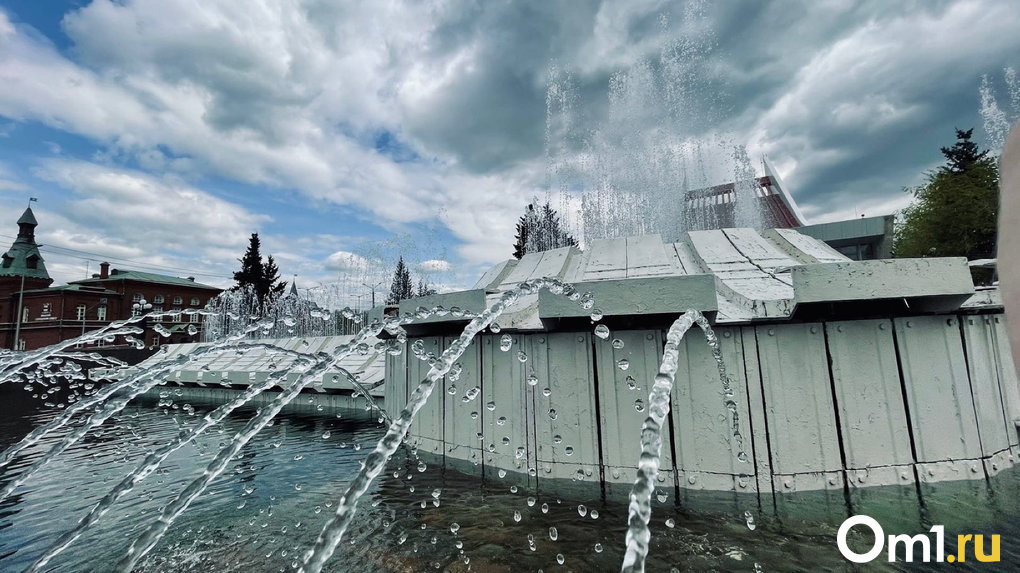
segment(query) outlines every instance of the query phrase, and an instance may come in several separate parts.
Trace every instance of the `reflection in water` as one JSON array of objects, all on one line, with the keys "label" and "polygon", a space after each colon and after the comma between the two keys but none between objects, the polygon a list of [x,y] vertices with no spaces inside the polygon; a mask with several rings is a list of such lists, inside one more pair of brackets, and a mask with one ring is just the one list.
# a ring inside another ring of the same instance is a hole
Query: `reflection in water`
[{"label": "reflection in water", "polygon": [[[627,512],[624,491],[610,493],[614,501],[604,501],[597,483],[539,482],[539,492],[513,481],[513,475],[486,481],[436,465],[405,449],[397,454],[363,501],[347,538],[327,565],[326,571],[456,571],[617,570],[623,557]],[[227,470],[171,529],[161,543],[139,566],[140,571],[292,571],[334,511],[337,492],[345,489],[384,430],[372,416],[358,409],[316,415],[282,414],[239,453]],[[676,491],[656,491],[649,571],[753,570],[756,563],[765,571],[850,570],[835,548],[835,531],[848,512],[844,494],[799,493],[762,507],[755,496],[683,491],[677,506]],[[0,506],[0,571],[22,571],[147,454],[193,424],[215,405],[191,402],[195,413],[159,408],[154,400],[135,403],[51,463]],[[1020,535],[1020,472],[1010,470],[989,482],[942,483],[925,487],[921,504],[914,486],[873,488],[851,491],[852,512],[873,515],[891,533],[919,533],[939,522],[950,532],[1002,534],[1002,564],[1020,563],[1015,541]],[[116,505],[102,521],[50,564],[57,571],[108,570],[121,558],[130,543],[159,512],[255,414],[255,408],[237,411],[227,421],[179,451]],[[0,444],[8,446],[54,415],[18,389],[4,388],[0,397]],[[48,436],[0,473],[1,487],[63,436]],[[751,510],[755,528],[750,530],[744,513]]]}]

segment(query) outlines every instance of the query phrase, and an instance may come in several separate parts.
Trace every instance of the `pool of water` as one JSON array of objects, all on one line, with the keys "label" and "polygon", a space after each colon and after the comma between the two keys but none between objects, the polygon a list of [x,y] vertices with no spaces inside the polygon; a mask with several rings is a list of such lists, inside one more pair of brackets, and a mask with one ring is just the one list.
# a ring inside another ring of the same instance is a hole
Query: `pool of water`
[{"label": "pool of water", "polygon": [[[617,571],[623,555],[627,506],[619,499],[606,501],[594,484],[562,484],[536,492],[513,485],[512,476],[487,480],[424,463],[407,449],[394,458],[362,502],[350,532],[325,569],[329,571]],[[1010,470],[988,481],[952,482],[933,486],[873,488],[827,495],[803,493],[763,503],[749,495],[683,493],[679,501],[672,491],[660,491],[653,514],[650,571],[755,571],[856,570],[836,551],[835,532],[848,513],[866,513],[878,519],[888,533],[919,533],[938,523],[949,532],[1000,534],[1002,551],[1000,564],[953,564],[953,570],[1015,570],[1020,564],[1020,472]],[[139,571],[293,571],[335,508],[337,500],[384,429],[373,416],[359,409],[306,414],[284,413],[241,451],[229,467],[172,527],[156,549],[139,566]],[[37,558],[150,452],[215,406],[191,401],[195,413],[158,407],[155,401],[138,401],[49,464],[0,505],[0,571],[21,571]],[[256,410],[238,410],[223,424],[174,454],[161,468],[115,505],[100,523],[49,564],[55,571],[107,571],[122,557],[134,538],[158,515],[160,508],[195,478]],[[0,448],[10,445],[56,414],[17,388],[1,388],[0,392]],[[40,456],[61,437],[53,434],[0,472],[0,488]],[[941,569],[938,565],[875,563],[867,569]],[[743,512],[750,511],[756,526],[750,530]],[[870,540],[854,536],[858,547]]]}]

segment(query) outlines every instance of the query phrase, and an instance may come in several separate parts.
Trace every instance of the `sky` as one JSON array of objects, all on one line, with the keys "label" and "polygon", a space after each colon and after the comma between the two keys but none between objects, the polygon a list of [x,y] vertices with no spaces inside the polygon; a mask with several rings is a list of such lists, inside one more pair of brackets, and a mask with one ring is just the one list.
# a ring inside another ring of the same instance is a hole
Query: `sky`
[{"label": "sky", "polygon": [[[253,231],[284,274],[304,289],[343,280],[351,293],[366,294],[365,284],[387,283],[396,255],[408,257],[414,274],[444,289],[467,288],[490,266],[511,256],[516,220],[533,197],[546,197],[550,186],[549,86],[569,75],[575,133],[596,133],[613,113],[611,83],[660,64],[668,52],[690,61],[684,112],[691,138],[718,132],[756,157],[766,154],[811,223],[891,213],[908,204],[906,191],[943,161],[938,147],[952,145],[955,128],[974,129],[979,144],[995,146],[983,133],[979,87],[985,75],[1003,110],[1012,114],[1004,68],[1020,68],[1020,12],[1012,0],[927,1],[675,2],[632,0],[626,2],[322,0],[0,0],[0,242],[11,241],[29,196],[40,224],[36,234],[55,284],[86,277],[107,259],[116,267],[152,270],[226,287]],[[570,202],[561,202],[564,220],[577,221]]]}]

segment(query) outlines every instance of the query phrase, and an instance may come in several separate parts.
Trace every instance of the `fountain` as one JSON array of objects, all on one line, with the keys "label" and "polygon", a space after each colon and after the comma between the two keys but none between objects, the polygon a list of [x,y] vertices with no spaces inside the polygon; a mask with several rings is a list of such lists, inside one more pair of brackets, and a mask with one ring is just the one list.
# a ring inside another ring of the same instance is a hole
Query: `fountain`
[{"label": "fountain", "polygon": [[[513,549],[513,567],[562,565],[631,571],[684,563],[692,569],[733,568],[842,566],[830,546],[797,562],[781,548],[789,531],[815,537],[835,532],[831,522],[861,509],[945,521],[974,508],[967,503],[925,504],[931,487],[973,493],[974,479],[999,484],[1020,451],[1014,420],[1020,416],[1020,395],[997,289],[975,290],[963,259],[850,261],[823,243],[776,224],[760,207],[779,182],[766,164],[765,178],[756,178],[748,153],[727,136],[708,133],[687,108],[701,85],[694,71],[705,44],[677,42],[664,48],[659,61],[613,77],[607,124],[581,137],[574,128],[575,91],[566,76],[554,75],[547,100],[550,189],[568,206],[577,187],[586,188],[573,232],[586,245],[533,253],[494,266],[469,290],[402,301],[398,306],[336,313],[289,298],[263,316],[228,295],[203,311],[211,339],[159,353],[137,369],[70,348],[77,344],[143,333],[141,316],[37,352],[0,354],[0,384],[37,394],[57,408],[0,452],[0,507],[31,523],[33,509],[48,516],[34,488],[67,478],[53,467],[82,468],[91,454],[110,466],[76,493],[88,503],[52,506],[79,519],[27,526],[0,555],[0,565],[40,571],[86,562],[117,571],[265,567],[312,572],[330,568],[464,570]],[[300,426],[295,408],[308,399],[309,428],[285,450],[286,429]],[[82,361],[109,384],[98,386],[85,376]],[[287,476],[259,487],[251,484],[272,471]],[[314,452],[327,461],[311,468],[297,465]],[[345,465],[341,476],[315,472]],[[700,527],[726,542],[699,538]],[[753,551],[728,547],[751,539]],[[1020,486],[1008,484],[998,490],[1012,496]],[[83,546],[103,556],[72,554]],[[326,425],[357,418],[355,427]],[[58,386],[71,393],[56,404]],[[684,336],[696,325],[704,336]]]}]

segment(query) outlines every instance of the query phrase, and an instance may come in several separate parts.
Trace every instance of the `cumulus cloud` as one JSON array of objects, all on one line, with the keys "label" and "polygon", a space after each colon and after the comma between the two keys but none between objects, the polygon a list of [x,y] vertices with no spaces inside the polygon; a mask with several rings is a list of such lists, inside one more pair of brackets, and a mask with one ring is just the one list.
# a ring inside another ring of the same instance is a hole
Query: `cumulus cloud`
[{"label": "cumulus cloud", "polygon": [[424,273],[449,272],[452,268],[450,263],[445,260],[431,259],[418,263],[417,270]]}]

